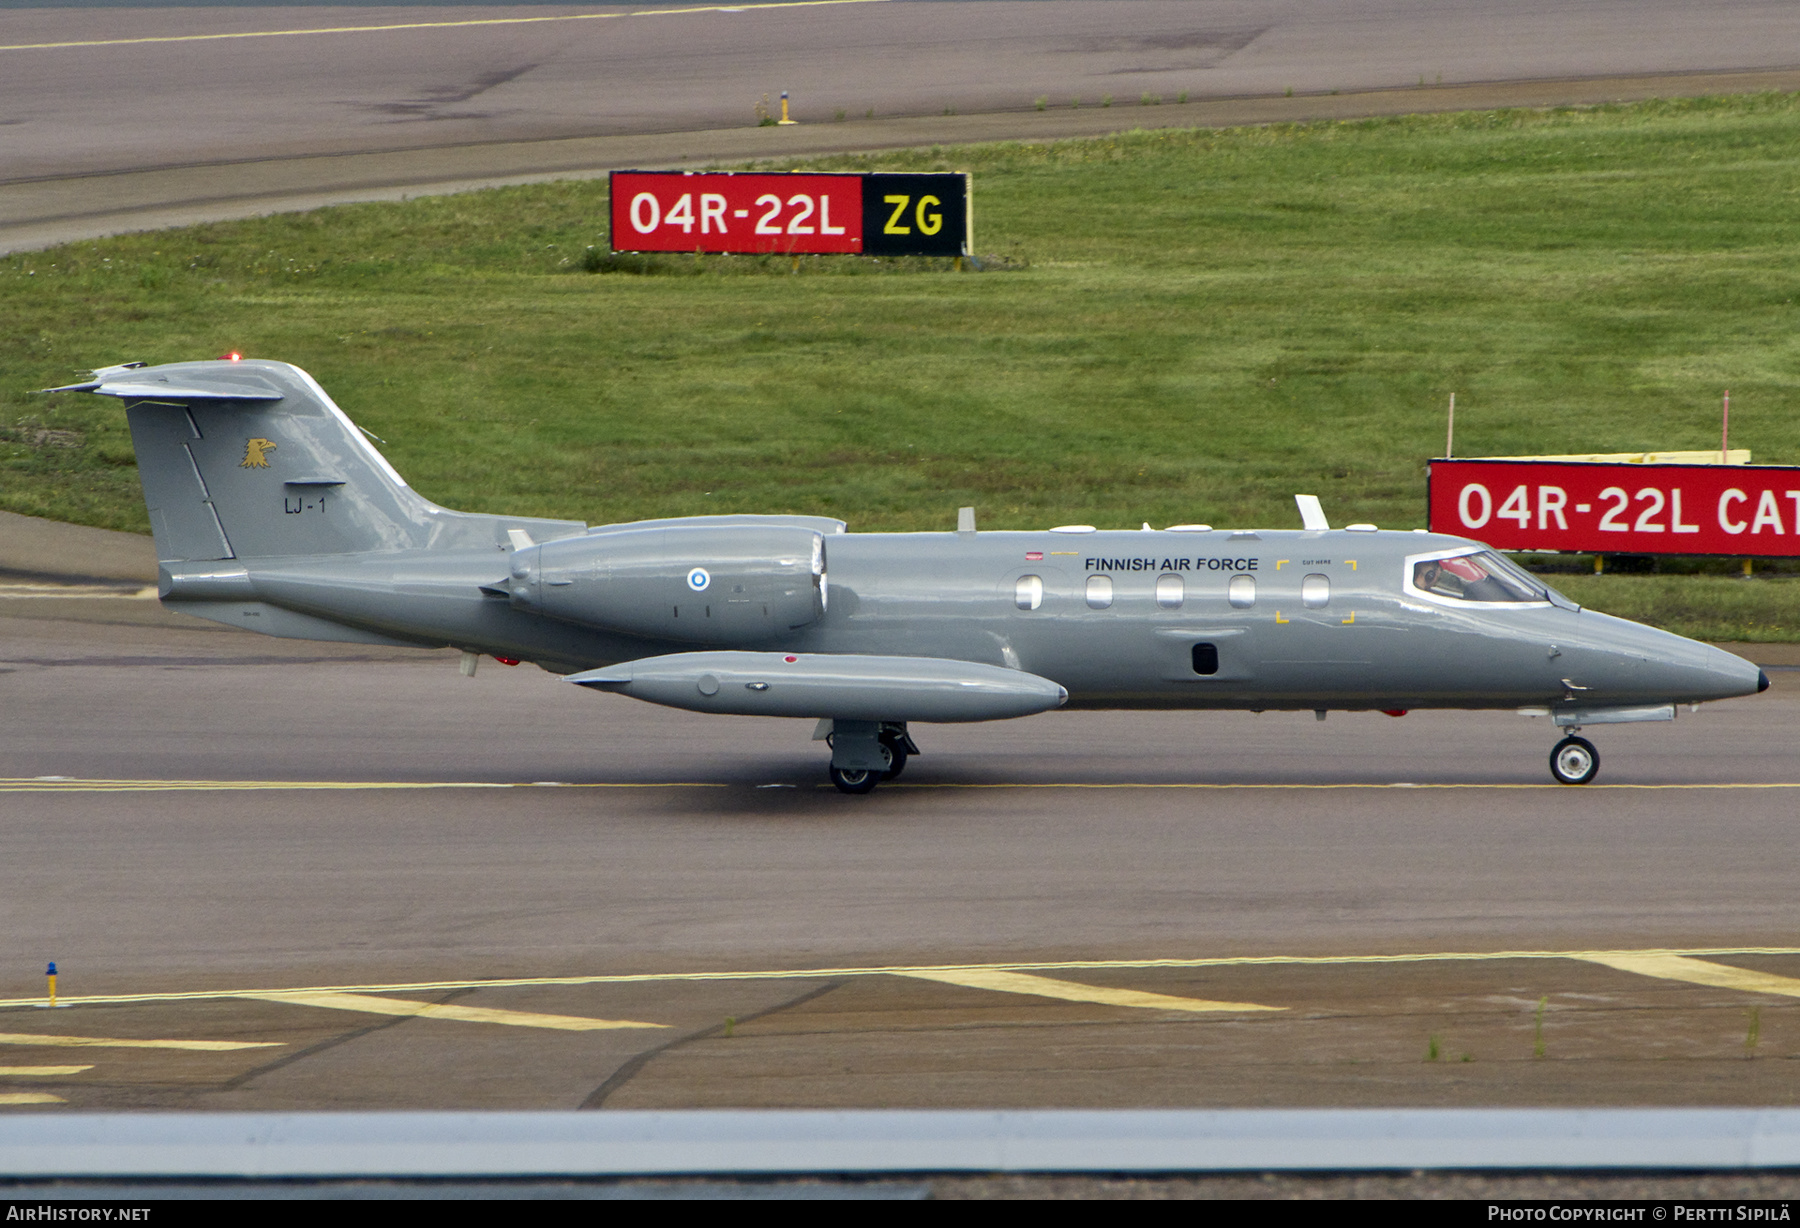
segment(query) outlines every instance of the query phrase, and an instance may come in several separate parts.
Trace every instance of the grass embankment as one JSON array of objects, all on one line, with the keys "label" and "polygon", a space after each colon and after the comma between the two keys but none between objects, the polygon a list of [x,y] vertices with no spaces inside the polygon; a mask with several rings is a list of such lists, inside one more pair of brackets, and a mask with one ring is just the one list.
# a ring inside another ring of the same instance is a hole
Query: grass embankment
[{"label": "grass embankment", "polygon": [[1602,611],[1664,628],[1696,639],[1720,642],[1772,643],[1800,641],[1800,577],[1787,576],[1747,578],[1711,575],[1617,575],[1583,576],[1551,575],[1544,579],[1577,603]]},{"label": "grass embankment", "polygon": [[[973,169],[979,249],[1025,267],[975,276],[933,266],[818,260],[793,277],[784,261],[662,259],[651,276],[583,271],[606,242],[604,182],[542,185],[92,241],[0,260],[0,507],[108,527],[145,528],[121,412],[94,397],[25,395],[105,362],[213,356],[231,347],[304,365],[367,427],[420,491],[452,507],[608,519],[748,509],[836,513],[862,529],[948,527],[958,505],[976,504],[984,526],[1293,523],[1292,492],[1317,492],[1335,520],[1422,524],[1425,458],[1442,450],[1444,400],[1457,392],[1459,454],[1698,448],[1715,444],[1718,393],[1733,390],[1733,442],[1768,460],[1800,460],[1796,283],[1800,278],[1800,98],[1772,95],[1547,112],[1500,112],[1121,137],[823,161],[823,168]],[[1733,587],[1775,602],[1752,617],[1800,632],[1800,606],[1779,582]]]}]

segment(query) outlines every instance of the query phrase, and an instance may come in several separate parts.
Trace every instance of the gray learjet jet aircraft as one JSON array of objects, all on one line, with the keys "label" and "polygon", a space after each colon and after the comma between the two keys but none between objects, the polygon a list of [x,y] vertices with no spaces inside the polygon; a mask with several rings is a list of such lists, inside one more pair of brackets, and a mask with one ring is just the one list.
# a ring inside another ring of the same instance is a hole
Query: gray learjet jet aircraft
[{"label": "gray learjet jet aircraft", "polygon": [[1079,525],[1025,532],[978,532],[969,508],[953,533],[849,534],[843,521],[811,516],[708,516],[607,524],[451,512],[417,495],[308,374],[283,362],[225,360],[107,367],[60,391],[89,391],[125,402],[160,562],[159,594],[169,608],[278,637],[462,649],[466,674],[484,653],[511,664],[526,659],[581,685],[698,712],[816,718],[837,788],[860,794],[899,774],[916,749],[908,723],[982,721],[1066,708],[1313,710],[1510,709],[1545,717],[1569,733],[1551,752],[1552,776],[1569,785],[1594,779],[1599,756],[1581,726],[1674,719],[1676,705],[1750,694],[1770,685],[1756,665],[1713,647],[1579,607],[1480,542],[1428,533],[1329,528],[1315,498],[1301,495],[1302,531],[1220,531],[1200,524],[1110,533]]}]

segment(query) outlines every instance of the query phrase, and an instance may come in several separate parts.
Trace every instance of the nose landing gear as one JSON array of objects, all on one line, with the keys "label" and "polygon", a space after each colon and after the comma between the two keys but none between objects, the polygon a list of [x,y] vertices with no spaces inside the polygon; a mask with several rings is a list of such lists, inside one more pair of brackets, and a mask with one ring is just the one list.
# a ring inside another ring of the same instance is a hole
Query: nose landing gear
[{"label": "nose landing gear", "polygon": [[1600,760],[1597,750],[1592,743],[1583,738],[1571,735],[1556,745],[1550,754],[1550,767],[1552,776],[1561,784],[1572,785],[1586,784],[1593,780],[1598,773]]}]

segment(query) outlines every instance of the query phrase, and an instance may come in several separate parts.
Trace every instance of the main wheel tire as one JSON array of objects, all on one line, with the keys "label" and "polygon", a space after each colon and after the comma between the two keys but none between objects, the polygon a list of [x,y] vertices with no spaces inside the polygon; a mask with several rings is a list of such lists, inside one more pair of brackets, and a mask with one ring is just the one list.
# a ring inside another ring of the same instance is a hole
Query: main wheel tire
[{"label": "main wheel tire", "polygon": [[883,781],[891,781],[899,777],[905,769],[909,756],[904,744],[899,735],[882,735],[880,743],[890,756],[890,765],[882,775]]},{"label": "main wheel tire", "polygon": [[1576,785],[1590,783],[1598,773],[1600,761],[1597,750],[1592,743],[1583,738],[1571,736],[1556,745],[1550,756],[1550,766],[1553,777],[1561,784]]},{"label": "main wheel tire", "polygon": [[848,794],[866,794],[874,790],[883,778],[883,774],[880,770],[860,769],[841,769],[834,766],[829,769],[830,779],[837,789]]}]

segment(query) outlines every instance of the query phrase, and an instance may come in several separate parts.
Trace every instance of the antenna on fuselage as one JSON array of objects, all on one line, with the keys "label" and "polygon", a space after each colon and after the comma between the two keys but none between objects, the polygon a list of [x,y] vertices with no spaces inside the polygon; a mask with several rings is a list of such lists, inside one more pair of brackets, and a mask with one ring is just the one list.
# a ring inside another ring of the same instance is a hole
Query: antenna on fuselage
[{"label": "antenna on fuselage", "polygon": [[1294,498],[1301,515],[1304,530],[1313,531],[1328,531],[1330,527],[1317,496],[1309,494],[1296,494]]}]

